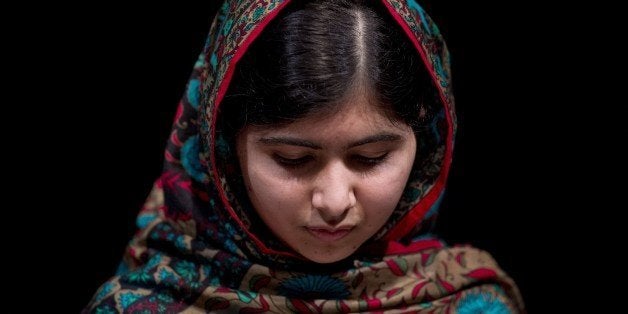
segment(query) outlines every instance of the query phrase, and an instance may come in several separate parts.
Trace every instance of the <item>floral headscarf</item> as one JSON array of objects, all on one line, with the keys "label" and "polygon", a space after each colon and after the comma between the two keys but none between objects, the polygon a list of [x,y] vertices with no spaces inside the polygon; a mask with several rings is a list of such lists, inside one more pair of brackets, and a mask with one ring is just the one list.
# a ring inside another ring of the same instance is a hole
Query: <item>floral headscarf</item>
[{"label": "floral headscarf", "polygon": [[435,24],[414,0],[381,0],[382,5],[412,42],[434,82],[439,108],[430,125],[431,146],[421,148],[427,151],[423,162],[415,165],[399,205],[382,229],[358,251],[346,260],[329,265],[319,265],[306,260],[266,233],[256,233],[262,223],[237,199],[231,176],[236,175],[231,147],[217,130],[220,124],[219,106],[225,95],[238,61],[264,29],[291,2],[286,0],[227,0],[215,17],[204,49],[195,65],[185,93],[180,102],[166,150],[164,169],[136,220],[139,230],[129,245],[117,275],[100,287],[85,311],[101,313],[147,311],[152,313],[187,312],[290,312],[311,313],[334,312],[441,312],[492,311],[496,313],[523,312],[523,304],[515,284],[498,266],[488,253],[466,246],[446,247],[442,241],[429,234],[429,227],[436,215],[450,166],[456,125],[447,48]]}]

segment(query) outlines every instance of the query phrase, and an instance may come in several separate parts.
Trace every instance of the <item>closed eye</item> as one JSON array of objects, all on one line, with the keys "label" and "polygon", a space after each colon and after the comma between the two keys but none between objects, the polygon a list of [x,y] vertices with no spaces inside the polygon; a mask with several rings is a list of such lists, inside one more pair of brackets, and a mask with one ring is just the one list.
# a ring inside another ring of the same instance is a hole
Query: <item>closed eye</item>
[{"label": "closed eye", "polygon": [[287,158],[277,154],[273,154],[273,159],[280,165],[287,168],[298,168],[304,166],[311,161],[314,160],[313,156],[309,155],[303,157],[297,158]]},{"label": "closed eye", "polygon": [[375,166],[385,161],[389,155],[389,151],[379,156],[373,157],[369,157],[361,155],[356,155],[352,156],[352,159],[360,164],[364,166]]}]

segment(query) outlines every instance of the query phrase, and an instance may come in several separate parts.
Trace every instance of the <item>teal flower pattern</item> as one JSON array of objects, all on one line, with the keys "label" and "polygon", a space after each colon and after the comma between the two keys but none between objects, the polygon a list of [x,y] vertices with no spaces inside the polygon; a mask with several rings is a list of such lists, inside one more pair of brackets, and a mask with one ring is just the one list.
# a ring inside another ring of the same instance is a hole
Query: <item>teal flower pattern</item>
[{"label": "teal flower pattern", "polygon": [[199,182],[207,182],[209,176],[206,174],[206,170],[201,163],[199,157],[199,139],[198,135],[196,135],[191,137],[186,141],[181,149],[181,162],[183,167],[188,174],[194,179]]},{"label": "teal flower pattern", "polygon": [[121,293],[120,296],[120,302],[123,309],[126,309],[132,304],[138,300],[141,299],[142,295],[130,292],[126,293]]},{"label": "teal flower pattern", "polygon": [[278,293],[289,298],[310,299],[344,299],[350,295],[346,285],[340,280],[331,276],[321,275],[302,275],[304,276],[295,277],[284,280],[280,285],[278,289]]},{"label": "teal flower pattern", "polygon": [[188,84],[187,90],[187,94],[188,100],[190,104],[194,109],[198,110],[200,101],[199,102],[200,90],[200,81],[197,79],[191,79]]},{"label": "teal flower pattern", "polygon": [[494,295],[492,294],[481,292],[475,292],[473,293],[469,293],[460,300],[457,307],[457,312],[461,314],[507,314],[511,313],[509,307],[502,301]]},{"label": "teal flower pattern", "polygon": [[108,282],[102,285],[102,286],[95,296],[95,300],[99,302],[100,301],[112,291],[115,286],[112,282]]}]

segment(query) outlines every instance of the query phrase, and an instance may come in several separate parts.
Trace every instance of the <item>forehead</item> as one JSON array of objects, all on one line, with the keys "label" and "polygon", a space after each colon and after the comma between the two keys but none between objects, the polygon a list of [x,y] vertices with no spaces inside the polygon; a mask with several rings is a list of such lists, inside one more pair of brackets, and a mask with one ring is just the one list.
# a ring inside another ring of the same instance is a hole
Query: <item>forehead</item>
[{"label": "forehead", "polygon": [[409,127],[404,123],[397,119],[393,118],[385,111],[384,106],[362,99],[353,99],[332,106],[332,109],[321,112],[310,113],[304,117],[287,124],[258,126],[251,126],[248,130],[257,133],[275,133],[308,134],[313,135],[331,132],[375,132],[383,130],[398,130],[402,131]]}]

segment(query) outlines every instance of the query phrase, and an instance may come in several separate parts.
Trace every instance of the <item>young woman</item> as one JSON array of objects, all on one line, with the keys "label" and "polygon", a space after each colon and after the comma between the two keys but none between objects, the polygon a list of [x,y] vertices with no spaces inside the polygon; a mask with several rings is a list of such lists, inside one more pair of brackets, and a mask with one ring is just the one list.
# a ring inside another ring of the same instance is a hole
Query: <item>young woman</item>
[{"label": "young woman", "polygon": [[165,155],[165,167],[137,220],[140,230],[129,246],[118,275],[101,287],[85,310],[93,312],[239,312],[466,312],[470,311],[521,312],[524,306],[516,287],[488,253],[466,246],[447,247],[429,232],[443,194],[452,154],[455,122],[447,49],[436,26],[413,0],[241,1],[226,1],[214,21],[208,39],[179,107]]}]

